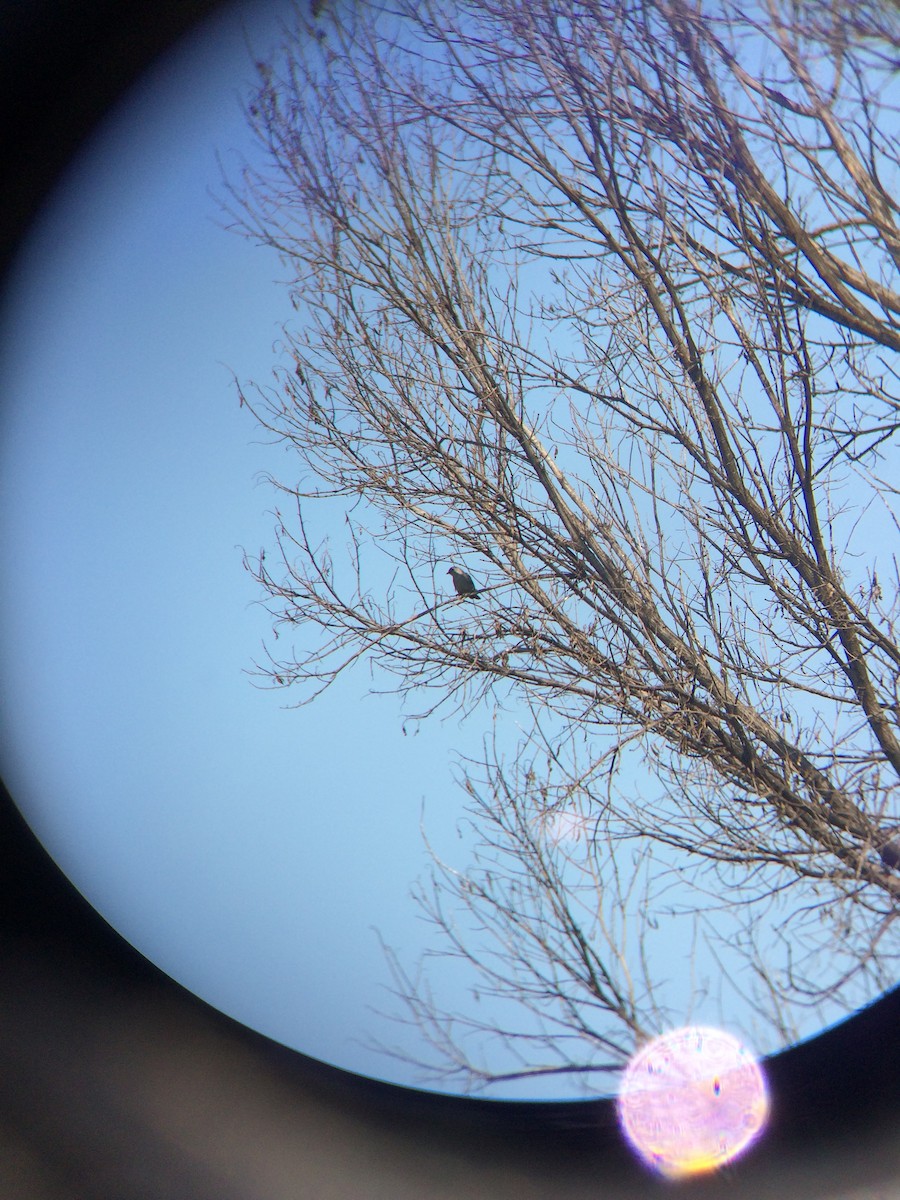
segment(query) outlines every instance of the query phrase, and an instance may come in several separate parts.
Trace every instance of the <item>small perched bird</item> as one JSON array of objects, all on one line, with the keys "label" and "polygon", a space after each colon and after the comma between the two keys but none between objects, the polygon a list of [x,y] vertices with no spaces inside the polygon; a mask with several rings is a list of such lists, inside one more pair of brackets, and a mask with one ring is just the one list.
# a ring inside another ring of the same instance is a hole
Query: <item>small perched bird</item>
[{"label": "small perched bird", "polygon": [[455,589],[457,594],[462,597],[480,598],[480,592],[476,590],[474,583],[470,575],[457,566],[451,566],[447,573],[452,576]]},{"label": "small perched bird", "polygon": [[[880,848],[879,852],[881,859],[885,866],[891,869],[896,869],[900,868],[900,837],[894,836]],[[894,834],[898,833],[895,829]]]}]

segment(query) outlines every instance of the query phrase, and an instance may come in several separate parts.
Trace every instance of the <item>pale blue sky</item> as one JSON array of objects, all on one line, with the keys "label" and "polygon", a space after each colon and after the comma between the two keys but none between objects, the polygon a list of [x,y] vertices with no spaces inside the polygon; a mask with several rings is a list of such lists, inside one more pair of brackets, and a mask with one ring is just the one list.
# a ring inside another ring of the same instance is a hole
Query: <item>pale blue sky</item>
[{"label": "pale blue sky", "polygon": [[272,44],[273,5],[233,9],[191,36],[144,80],[88,146],[40,220],[7,293],[2,326],[2,681],[4,777],[32,826],[73,882],[118,930],[179,982],[260,1031],[342,1067],[409,1081],[410,1072],[360,1047],[388,978],[373,926],[392,944],[414,949],[423,934],[406,894],[427,861],[420,834],[421,805],[426,799],[431,831],[451,839],[460,799],[450,777],[450,746],[479,744],[477,728],[460,734],[454,722],[404,737],[396,701],[366,697],[368,678],[361,673],[302,711],[285,710],[289,695],[258,690],[246,672],[271,630],[257,587],[241,568],[241,546],[253,551],[271,540],[273,495],[257,476],[285,458],[261,441],[251,416],[239,407],[232,378],[269,380],[281,323],[290,312],[276,257],[221,228],[217,156],[251,152],[239,101],[253,75],[241,28],[245,21],[257,52]]},{"label": "pale blue sky", "polygon": [[[478,754],[483,730],[478,720],[431,722],[405,737],[398,700],[368,694],[369,674],[363,669],[302,710],[288,708],[290,693],[260,690],[247,672],[272,630],[259,590],[241,566],[242,551],[272,545],[274,494],[258,479],[265,470],[291,478],[284,451],[267,444],[238,398],[232,377],[266,384],[278,359],[281,323],[294,318],[277,257],[222,228],[220,154],[228,168],[253,153],[240,104],[254,78],[244,32],[260,58],[275,44],[275,5],[246,4],[206,24],[156,67],[93,139],[38,222],[9,287],[0,319],[0,461],[2,770],[12,794],[58,864],[112,925],[171,976],[232,1016],[291,1046],[342,1067],[407,1084],[415,1072],[362,1046],[368,1033],[399,1039],[370,1010],[387,1006],[388,975],[374,929],[413,966],[430,933],[409,901],[409,888],[429,865],[419,826],[424,801],[429,836],[437,850],[465,866],[466,851],[455,830],[464,804],[451,772],[456,753]],[[463,974],[443,969],[441,1001],[465,1007]],[[672,974],[683,970],[690,944],[668,943]],[[567,1081],[558,1078],[538,1093],[566,1095]]]}]

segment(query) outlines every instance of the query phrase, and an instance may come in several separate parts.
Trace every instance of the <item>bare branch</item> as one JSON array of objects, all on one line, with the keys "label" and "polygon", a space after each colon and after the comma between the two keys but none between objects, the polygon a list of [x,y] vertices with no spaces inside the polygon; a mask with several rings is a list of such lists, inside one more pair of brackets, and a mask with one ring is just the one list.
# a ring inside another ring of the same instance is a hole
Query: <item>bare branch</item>
[{"label": "bare branch", "polygon": [[[268,159],[234,189],[237,223],[284,255],[299,320],[285,331],[291,359],[271,389],[243,389],[240,400],[293,452],[297,479],[280,482],[274,555],[249,562],[291,647],[261,664],[262,676],[309,698],[362,660],[397,689],[419,717],[440,709],[531,712],[534,782],[510,772],[498,747],[466,783],[485,846],[504,866],[457,869],[436,860],[434,881],[418,898],[450,954],[468,956],[497,1002],[523,1004],[533,1026],[504,1033],[506,1049],[522,1053],[522,1073],[611,1070],[660,1019],[665,991],[650,969],[650,927],[623,941],[637,886],[647,920],[675,879],[699,940],[726,960],[745,954],[752,1002],[783,1033],[806,1004],[855,1004],[890,976],[900,878],[882,852],[897,825],[900,766],[896,444],[900,336],[897,9],[865,1],[849,17],[841,4],[680,0],[463,0],[457,5],[403,1],[393,10],[358,9],[292,36],[279,63],[264,67],[249,114]],[[397,989],[450,1073],[485,1083],[495,1069],[460,1047],[488,1030],[481,1019],[453,1016],[393,958]],[[575,862],[535,831],[559,812],[593,824]],[[476,580],[480,599],[453,593],[445,574],[457,563]],[[495,939],[492,950],[459,929],[450,902]],[[726,880],[730,907],[711,926],[703,915]],[[777,912],[763,937],[756,914]],[[558,807],[539,798],[561,788]]]}]

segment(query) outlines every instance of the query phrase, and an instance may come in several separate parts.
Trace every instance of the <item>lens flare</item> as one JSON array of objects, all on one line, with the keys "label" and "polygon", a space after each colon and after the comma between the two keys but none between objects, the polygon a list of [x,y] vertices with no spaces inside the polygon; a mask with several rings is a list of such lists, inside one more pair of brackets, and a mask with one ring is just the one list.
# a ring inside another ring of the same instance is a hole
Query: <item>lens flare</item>
[{"label": "lens flare", "polygon": [[643,1047],[630,1062],[622,1080],[617,1104],[619,1120],[627,1138],[647,1164],[668,1177],[678,1177],[710,1171],[734,1160],[760,1135],[768,1116],[769,1102],[765,1079],[757,1060],[738,1039],[716,1028],[686,1027],[662,1035]]}]

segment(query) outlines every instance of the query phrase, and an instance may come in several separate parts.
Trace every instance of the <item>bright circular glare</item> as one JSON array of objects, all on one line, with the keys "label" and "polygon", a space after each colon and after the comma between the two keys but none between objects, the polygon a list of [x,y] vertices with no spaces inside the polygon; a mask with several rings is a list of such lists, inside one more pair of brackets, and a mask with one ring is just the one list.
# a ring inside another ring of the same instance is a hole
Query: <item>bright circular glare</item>
[{"label": "bright circular glare", "polygon": [[754,1056],[735,1037],[712,1027],[685,1027],[655,1038],[634,1056],[625,1072],[618,1097],[618,1118],[627,1137],[646,1163],[663,1174],[674,1177],[710,1171],[735,1159],[758,1137],[765,1124],[770,1106],[764,1075]]}]

